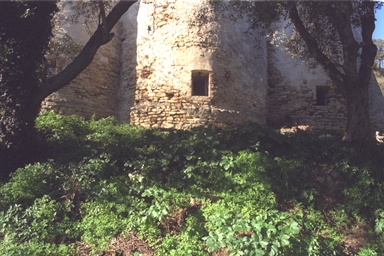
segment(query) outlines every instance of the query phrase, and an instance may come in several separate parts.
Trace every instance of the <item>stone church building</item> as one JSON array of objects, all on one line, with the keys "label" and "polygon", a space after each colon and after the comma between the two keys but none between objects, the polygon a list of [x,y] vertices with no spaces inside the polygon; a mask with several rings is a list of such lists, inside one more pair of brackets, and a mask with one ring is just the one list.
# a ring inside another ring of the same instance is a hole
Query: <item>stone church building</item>
[{"label": "stone church building", "polygon": [[[113,40],[100,48],[92,64],[73,81],[69,85],[48,97],[43,103],[43,109],[89,117],[95,114],[97,118],[114,115],[121,121],[152,128],[158,127],[183,129],[206,124],[220,125],[240,123],[250,121],[278,126],[307,125],[314,129],[341,130],[346,126],[346,110],[343,99],[320,67],[312,68],[306,63],[294,57],[283,47],[281,38],[285,31],[284,26],[277,27],[274,35],[265,36],[260,29],[252,29],[248,17],[240,14],[235,8],[224,3],[214,6],[202,1],[178,0],[143,0],[139,3],[135,3],[121,19],[114,29],[115,36]],[[384,98],[373,76],[371,87],[371,118],[374,129],[383,131]],[[85,44],[90,36],[81,25],[69,25],[63,28],[76,42]]]}]

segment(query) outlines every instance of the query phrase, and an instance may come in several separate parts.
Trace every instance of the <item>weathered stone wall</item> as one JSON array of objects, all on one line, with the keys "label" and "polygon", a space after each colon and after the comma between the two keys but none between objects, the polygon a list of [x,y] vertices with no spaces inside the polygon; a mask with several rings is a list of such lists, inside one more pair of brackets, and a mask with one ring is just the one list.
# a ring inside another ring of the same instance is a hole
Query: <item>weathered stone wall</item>
[{"label": "weathered stone wall", "polygon": [[[220,124],[229,124],[250,121],[265,123],[266,103],[266,56],[265,41],[254,31],[249,30],[250,25],[246,17],[240,17],[224,3],[220,2],[214,6],[202,1],[143,1],[131,11],[137,10],[137,28],[132,27],[135,23],[131,21],[124,23],[132,25],[124,27],[123,60],[121,85],[122,89],[120,93],[122,101],[119,108],[119,115],[121,120],[128,120],[132,123],[148,127],[167,127],[186,128],[207,123]],[[200,70],[209,73],[209,91],[208,96],[192,96],[192,72]],[[136,34],[136,47],[126,40]],[[137,64],[134,70],[132,63],[133,58]],[[134,98],[128,96],[135,89]]]},{"label": "weathered stone wall", "polygon": [[[346,123],[346,112],[345,101],[327,76],[320,67],[310,69],[306,63],[298,59],[294,58],[287,52],[279,41],[271,41],[268,45],[268,114],[267,119],[269,124],[273,126],[279,126],[308,125],[311,129],[320,130],[344,130]],[[324,106],[317,105],[316,94],[316,87],[318,86],[327,88],[327,104]]]},{"label": "weathered stone wall", "polygon": [[[308,125],[311,129],[322,129],[343,130],[346,124],[346,110],[344,101],[321,68],[310,68],[307,63],[292,57],[278,40],[266,41],[259,31],[251,29],[248,18],[240,15],[224,2],[176,0],[145,0],[134,4],[122,18],[115,28],[115,38],[108,44],[100,48],[91,65],[66,87],[48,97],[42,104],[43,110],[52,110],[64,114],[76,114],[86,117],[96,114],[97,117],[116,116],[122,121],[147,127],[184,128],[209,124],[220,125],[241,123],[247,121],[266,123],[276,126]],[[384,101],[377,84],[373,78],[370,88],[370,112],[373,129],[384,132]],[[202,71],[209,76],[208,96],[192,96],[192,71]],[[88,41],[89,35],[81,25],[66,25],[63,29],[78,42],[84,44]],[[326,106],[316,105],[316,86],[328,87]],[[284,23],[276,28],[276,33],[284,32]]]},{"label": "weathered stone wall", "polygon": [[[63,88],[47,97],[42,104],[42,110],[51,110],[65,115],[76,114],[88,118],[94,114],[99,118],[115,115],[117,107],[117,97],[120,75],[120,60],[121,42],[119,25],[114,30],[116,35],[110,42],[99,49],[92,63],[75,79],[69,84]],[[70,35],[75,41],[84,45],[90,37],[84,27],[78,24],[68,24],[63,30]],[[66,64],[71,63],[68,59]]]}]

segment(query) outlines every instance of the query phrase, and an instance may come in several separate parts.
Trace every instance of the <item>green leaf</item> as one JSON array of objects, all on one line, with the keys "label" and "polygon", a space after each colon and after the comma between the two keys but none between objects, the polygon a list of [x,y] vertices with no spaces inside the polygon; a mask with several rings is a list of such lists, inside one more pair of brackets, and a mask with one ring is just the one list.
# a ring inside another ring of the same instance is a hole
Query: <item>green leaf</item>
[{"label": "green leaf", "polygon": [[234,225],[233,228],[234,231],[237,232],[243,231],[243,227],[240,225]]},{"label": "green leaf", "polygon": [[259,243],[262,248],[266,248],[268,246],[269,242],[265,240],[260,241]]},{"label": "green leaf", "polygon": [[293,221],[290,225],[290,231],[294,234],[298,234],[299,232],[299,228],[298,223],[294,221],[294,223]]},{"label": "green leaf", "polygon": [[265,252],[264,251],[260,249],[256,249],[255,252],[257,256],[261,256],[265,255]]},{"label": "green leaf", "polygon": [[280,237],[280,239],[283,245],[289,245],[289,236],[285,234],[282,234]]},{"label": "green leaf", "polygon": [[272,244],[271,247],[271,255],[276,255],[278,252],[278,247],[274,244]]}]

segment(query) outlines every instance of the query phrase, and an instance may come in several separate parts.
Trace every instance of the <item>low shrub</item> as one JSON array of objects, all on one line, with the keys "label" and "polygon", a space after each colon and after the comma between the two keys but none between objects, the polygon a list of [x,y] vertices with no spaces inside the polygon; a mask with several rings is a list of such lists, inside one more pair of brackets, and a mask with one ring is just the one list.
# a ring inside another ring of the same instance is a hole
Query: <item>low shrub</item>
[{"label": "low shrub", "polygon": [[337,133],[332,137],[302,132],[287,135],[253,124],[246,124],[230,129],[207,128],[201,127],[188,131],[172,130],[151,130],[119,123],[113,118],[87,121],[75,116],[59,116],[52,113],[43,113],[37,120],[37,127],[46,139],[47,160],[18,169],[8,182],[0,185],[0,254],[5,255],[53,255],[100,254],[112,251],[120,253],[127,249],[116,242],[129,237],[136,239],[125,243],[138,243],[136,253],[151,251],[158,255],[205,255],[224,253],[233,255],[380,255],[384,253],[382,242],[383,228],[383,176],[380,156],[384,153],[383,145],[373,145],[363,150],[338,141]]}]

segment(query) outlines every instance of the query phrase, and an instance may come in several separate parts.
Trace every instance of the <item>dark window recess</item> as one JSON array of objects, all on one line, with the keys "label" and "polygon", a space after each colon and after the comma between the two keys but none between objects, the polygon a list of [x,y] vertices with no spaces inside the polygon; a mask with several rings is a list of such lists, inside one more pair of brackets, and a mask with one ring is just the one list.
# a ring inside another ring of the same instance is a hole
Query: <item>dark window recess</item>
[{"label": "dark window recess", "polygon": [[326,106],[327,104],[327,88],[321,87],[316,87],[316,101],[317,105],[322,106]]},{"label": "dark window recess", "polygon": [[56,69],[56,61],[54,60],[49,60],[46,65],[46,77],[49,78],[55,75],[57,70]]},{"label": "dark window recess", "polygon": [[56,72],[56,68],[54,67],[50,67],[46,68],[46,75],[48,78],[54,76]]},{"label": "dark window recess", "polygon": [[205,71],[192,71],[192,96],[208,96],[208,87],[209,73]]}]

